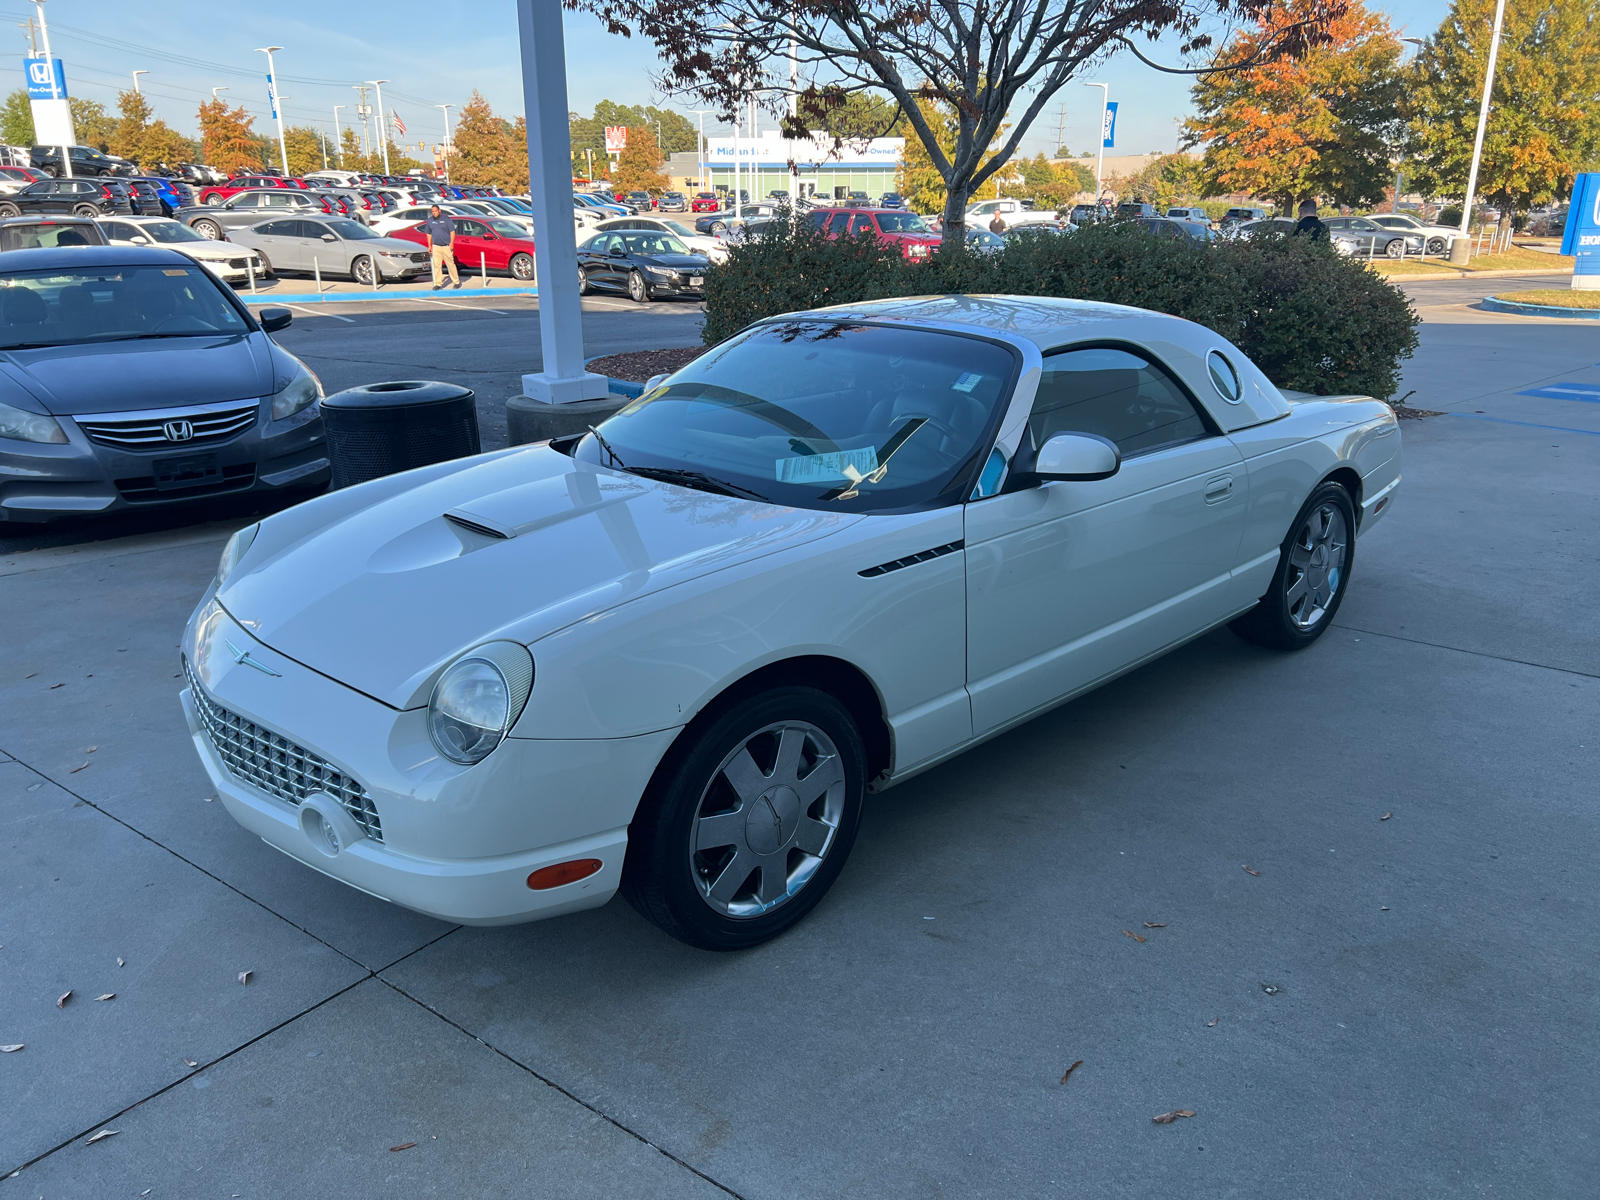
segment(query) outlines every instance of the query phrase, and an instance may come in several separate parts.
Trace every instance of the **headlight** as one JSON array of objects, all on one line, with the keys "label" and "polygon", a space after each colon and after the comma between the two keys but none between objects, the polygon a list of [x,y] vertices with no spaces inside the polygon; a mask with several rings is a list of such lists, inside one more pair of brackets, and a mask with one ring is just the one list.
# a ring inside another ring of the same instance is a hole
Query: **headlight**
[{"label": "headlight", "polygon": [[228,539],[220,558],[216,577],[216,586],[220,589],[250,547],[259,530],[259,522],[238,531]]},{"label": "headlight", "polygon": [[646,274],[656,277],[666,279],[671,279],[675,274],[672,270],[648,265],[643,268]]},{"label": "headlight", "polygon": [[35,443],[65,444],[68,439],[63,429],[53,417],[33,413],[0,403],[0,437]]},{"label": "headlight", "polygon": [[300,411],[322,398],[321,388],[315,377],[308,373],[299,376],[272,398],[271,419],[275,421],[284,419]]},{"label": "headlight", "polygon": [[532,657],[523,645],[507,642],[495,642],[476,648],[450,666],[435,685],[428,707],[428,729],[431,740],[445,758],[463,765],[472,765],[482,760],[500,744],[519,715],[530,691],[534,675]]}]

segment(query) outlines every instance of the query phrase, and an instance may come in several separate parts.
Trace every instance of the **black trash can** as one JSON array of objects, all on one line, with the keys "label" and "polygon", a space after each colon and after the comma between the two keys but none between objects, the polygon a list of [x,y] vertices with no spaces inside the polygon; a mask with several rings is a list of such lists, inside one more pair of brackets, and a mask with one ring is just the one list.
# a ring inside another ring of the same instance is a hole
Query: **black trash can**
[{"label": "black trash can", "polygon": [[337,489],[404,470],[479,453],[481,448],[473,390],[441,382],[397,381],[350,388],[322,401],[323,421],[332,468],[332,489]]}]

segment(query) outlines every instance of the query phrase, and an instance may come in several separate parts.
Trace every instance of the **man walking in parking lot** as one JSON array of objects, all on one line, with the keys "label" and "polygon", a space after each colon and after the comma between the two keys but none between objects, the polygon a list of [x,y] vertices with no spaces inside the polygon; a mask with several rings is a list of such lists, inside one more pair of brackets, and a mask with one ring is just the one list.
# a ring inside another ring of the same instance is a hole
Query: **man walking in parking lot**
[{"label": "man walking in parking lot", "polygon": [[430,249],[434,291],[444,287],[444,270],[447,269],[454,288],[459,289],[461,284],[452,246],[453,232],[453,221],[451,217],[443,214],[439,205],[435,204],[431,209],[429,218],[421,223],[419,228],[427,236]]},{"label": "man walking in parking lot", "polygon": [[1329,236],[1327,228],[1320,220],[1317,214],[1317,204],[1315,200],[1309,199],[1301,202],[1298,209],[1299,219],[1294,230],[1294,236],[1306,235],[1314,239],[1327,240]]}]

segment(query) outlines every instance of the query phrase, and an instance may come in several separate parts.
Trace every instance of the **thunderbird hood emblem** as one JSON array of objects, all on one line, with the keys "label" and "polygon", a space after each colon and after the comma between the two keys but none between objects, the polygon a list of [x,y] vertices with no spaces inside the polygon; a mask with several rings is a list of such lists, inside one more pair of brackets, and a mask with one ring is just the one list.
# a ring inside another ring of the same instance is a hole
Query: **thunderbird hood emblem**
[{"label": "thunderbird hood emblem", "polygon": [[272,669],[253,657],[248,650],[242,650],[229,641],[225,641],[226,647],[236,664],[248,666],[274,677],[281,677],[281,673]]}]

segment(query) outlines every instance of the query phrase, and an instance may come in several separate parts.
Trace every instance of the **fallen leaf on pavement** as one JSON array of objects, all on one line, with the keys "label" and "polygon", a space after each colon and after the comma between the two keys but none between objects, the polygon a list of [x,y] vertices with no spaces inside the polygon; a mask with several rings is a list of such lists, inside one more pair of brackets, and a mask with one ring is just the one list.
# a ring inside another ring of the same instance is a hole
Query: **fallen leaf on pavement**
[{"label": "fallen leaf on pavement", "polygon": [[56,1007],[63,1008],[73,994],[73,990],[69,989],[60,996],[56,1002]]},{"label": "fallen leaf on pavement", "polygon": [[85,1145],[89,1145],[104,1139],[117,1135],[120,1131],[107,1129],[103,1129],[87,1139]]},{"label": "fallen leaf on pavement", "polygon": [[1270,995],[1279,994],[1282,990],[1281,986],[1271,983],[1262,983],[1261,987],[1264,993]]},{"label": "fallen leaf on pavement", "polygon": [[1380,817],[1380,821],[1385,821],[1391,819],[1393,815],[1392,812],[1387,812]]},{"label": "fallen leaf on pavement", "polygon": [[0,1053],[13,1053],[24,1049],[25,1044],[14,1044],[0,1045]]},{"label": "fallen leaf on pavement", "polygon": [[1253,876],[1260,876],[1261,872],[1248,865],[1243,865],[1243,870]]},{"label": "fallen leaf on pavement", "polygon": [[1154,923],[1146,921],[1147,922],[1143,922],[1144,927],[1152,929],[1167,927],[1167,923]]},{"label": "fallen leaf on pavement", "polygon": [[246,970],[239,973],[237,978],[239,983],[243,985],[248,983],[253,974],[252,970]]},{"label": "fallen leaf on pavement", "polygon": [[96,746],[91,746],[85,749],[85,753],[93,753],[97,751],[98,747]]},{"label": "fallen leaf on pavement", "polygon": [[390,1147],[390,1151],[393,1152],[402,1151],[416,1146],[418,1143],[413,1141]]},{"label": "fallen leaf on pavement", "polygon": [[1141,943],[1146,942],[1146,938],[1131,931],[1125,929],[1120,931],[1125,935]]},{"label": "fallen leaf on pavement", "polygon": [[119,968],[125,967],[125,960],[119,955],[116,960]]},{"label": "fallen leaf on pavement", "polygon": [[1070,1065],[1061,1078],[1060,1084],[1066,1084],[1070,1076],[1078,1067],[1082,1065],[1083,1060],[1079,1060]]},{"label": "fallen leaf on pavement", "polygon": [[1214,1019],[1207,1023],[1208,1028],[1216,1026],[1220,1021],[1220,1017]]},{"label": "fallen leaf on pavement", "polygon": [[64,683],[53,684],[49,690],[54,690],[64,686]]},{"label": "fallen leaf on pavement", "polygon": [[106,993],[96,997],[96,1001],[106,1001],[113,1000],[116,994],[114,993]]},{"label": "fallen leaf on pavement", "polygon": [[90,764],[87,760],[85,762],[69,770],[69,773],[76,773],[84,769]]},{"label": "fallen leaf on pavement", "polygon": [[189,1059],[185,1057],[181,1059],[188,1067],[193,1068],[199,1067],[197,1061]]},{"label": "fallen leaf on pavement", "polygon": [[1153,1123],[1164,1124],[1174,1123],[1177,1119],[1193,1117],[1195,1114],[1194,1110],[1174,1110],[1174,1111],[1161,1114],[1152,1118]]},{"label": "fallen leaf on pavement", "polygon": [[25,676],[25,679],[30,679],[37,676],[38,672],[34,672]]}]

